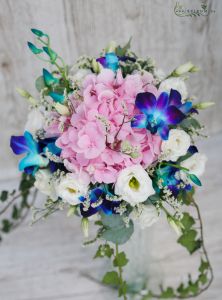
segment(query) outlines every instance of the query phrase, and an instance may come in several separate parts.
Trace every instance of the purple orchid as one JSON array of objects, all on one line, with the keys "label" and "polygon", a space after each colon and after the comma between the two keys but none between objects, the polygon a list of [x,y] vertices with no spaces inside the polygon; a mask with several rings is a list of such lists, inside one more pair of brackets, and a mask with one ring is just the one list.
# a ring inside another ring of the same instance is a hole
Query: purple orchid
[{"label": "purple orchid", "polygon": [[181,102],[181,96],[179,92],[175,90],[171,89],[170,94],[165,92],[161,93],[158,99],[151,93],[147,92],[139,93],[136,98],[135,105],[142,113],[135,116],[134,117],[130,125],[134,128],[146,128],[153,134],[159,134],[163,140],[167,140],[169,132],[169,126],[179,124],[186,116],[186,115],[192,111],[192,102],[188,101],[184,103]]}]

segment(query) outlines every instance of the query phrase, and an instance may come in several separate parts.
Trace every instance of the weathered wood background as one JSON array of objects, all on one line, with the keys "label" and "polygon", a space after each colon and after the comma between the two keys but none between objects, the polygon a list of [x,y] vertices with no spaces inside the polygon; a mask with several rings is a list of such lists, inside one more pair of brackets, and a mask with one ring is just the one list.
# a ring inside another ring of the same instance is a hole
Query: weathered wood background
[{"label": "weathered wood background", "polygon": [[[96,55],[111,39],[123,43],[133,36],[132,48],[141,56],[152,56],[161,68],[168,72],[180,64],[189,60],[201,67],[201,72],[192,76],[189,84],[191,95],[196,95],[200,101],[215,101],[217,105],[207,112],[203,112],[201,118],[205,122],[207,131],[213,137],[209,140],[200,142],[202,149],[209,153],[208,171],[204,179],[205,186],[198,195],[203,211],[204,220],[206,224],[207,242],[216,272],[216,280],[211,290],[198,299],[221,299],[222,264],[221,253],[222,248],[221,229],[222,224],[221,211],[221,167],[222,125],[221,118],[222,110],[221,91],[222,65],[222,2],[218,0],[205,2],[217,12],[206,17],[179,17],[174,14],[175,1],[166,0],[0,0],[0,102],[1,106],[0,125],[1,146],[0,151],[0,186],[11,185],[18,175],[16,170],[17,160],[10,152],[8,142],[11,134],[22,133],[27,111],[26,103],[16,94],[15,87],[25,88],[35,95],[34,80],[41,72],[43,64],[36,59],[26,47],[26,40],[32,40],[31,28],[39,28],[51,35],[53,46],[64,58],[66,62],[72,63],[82,54]],[[116,299],[112,293],[87,279],[83,274],[93,267],[90,256],[95,249],[84,250],[80,248],[81,236],[77,222],[60,215],[31,229],[25,225],[6,239],[0,250],[0,300],[49,300],[82,299],[86,300],[103,299]],[[169,275],[169,280],[174,284],[184,271],[194,266],[180,249],[174,246],[174,236],[165,229],[165,222],[160,222],[152,232],[152,245],[149,250],[151,257],[151,266],[154,276],[163,278]],[[200,7],[200,0],[180,0],[187,7]],[[97,263],[95,272],[101,270],[101,265]]]}]

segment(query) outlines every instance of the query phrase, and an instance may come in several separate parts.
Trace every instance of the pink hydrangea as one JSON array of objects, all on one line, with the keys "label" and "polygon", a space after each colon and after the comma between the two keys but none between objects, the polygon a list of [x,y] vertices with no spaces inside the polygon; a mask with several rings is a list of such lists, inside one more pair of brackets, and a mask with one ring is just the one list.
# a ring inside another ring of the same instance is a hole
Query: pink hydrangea
[{"label": "pink hydrangea", "polygon": [[[148,91],[157,95],[157,90],[153,83],[153,75],[147,72],[143,75],[137,74],[129,75],[124,79],[120,70],[116,74],[111,70],[107,69],[103,69],[99,75],[91,74],[86,76],[81,91],[82,101],[75,105],[73,114],[66,129],[57,140],[56,145],[62,149],[61,156],[64,160],[64,164],[69,171],[81,174],[83,178],[87,181],[95,182],[114,183],[120,170],[134,164],[140,164],[145,168],[155,161],[160,152],[161,139],[156,135],[152,135],[145,129],[135,129],[131,128],[130,121],[135,114],[135,98],[138,93]],[[132,155],[123,149],[122,145],[126,142],[137,155]],[[75,101],[73,94],[71,102]]]}]

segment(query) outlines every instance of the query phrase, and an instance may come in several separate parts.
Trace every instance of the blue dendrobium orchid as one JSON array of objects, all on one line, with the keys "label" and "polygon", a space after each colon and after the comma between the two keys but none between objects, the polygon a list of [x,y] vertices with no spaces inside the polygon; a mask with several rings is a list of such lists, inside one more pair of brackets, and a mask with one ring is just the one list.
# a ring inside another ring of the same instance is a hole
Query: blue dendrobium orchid
[{"label": "blue dendrobium orchid", "polygon": [[25,131],[24,136],[12,136],[10,141],[10,145],[14,153],[18,155],[20,154],[27,153],[25,157],[19,162],[19,170],[31,174],[35,173],[38,168],[40,167],[44,167],[48,165],[49,161],[46,157],[43,157],[40,153],[41,151],[39,145],[33,138],[31,134],[27,131]]},{"label": "blue dendrobium orchid", "polygon": [[134,62],[135,62],[135,58],[127,56],[118,56],[113,52],[108,52],[110,53],[105,53],[107,54],[103,57],[97,58],[96,61],[100,63],[104,68],[108,68],[114,71],[115,73],[118,70],[119,66],[119,61],[123,61],[124,62],[128,60]]},{"label": "blue dendrobium orchid", "polygon": [[107,194],[108,195],[113,195],[107,191],[102,187],[98,187],[90,191],[89,198],[89,204],[85,197],[81,197],[80,199],[82,202],[80,205],[81,216],[85,217],[89,217],[95,214],[99,211],[103,211],[105,214],[110,215],[115,212],[115,208],[119,206],[120,202],[121,201],[111,201],[106,199]]},{"label": "blue dendrobium orchid", "polygon": [[153,134],[158,133],[163,140],[167,140],[169,132],[169,125],[176,125],[180,123],[186,116],[186,115],[192,111],[192,102],[188,101],[184,103],[181,102],[181,96],[179,92],[175,90],[171,89],[170,94],[165,92],[161,93],[158,99],[151,93],[147,92],[139,93],[136,98],[135,105],[142,113],[135,116],[134,117],[130,125],[134,128],[146,128]]}]

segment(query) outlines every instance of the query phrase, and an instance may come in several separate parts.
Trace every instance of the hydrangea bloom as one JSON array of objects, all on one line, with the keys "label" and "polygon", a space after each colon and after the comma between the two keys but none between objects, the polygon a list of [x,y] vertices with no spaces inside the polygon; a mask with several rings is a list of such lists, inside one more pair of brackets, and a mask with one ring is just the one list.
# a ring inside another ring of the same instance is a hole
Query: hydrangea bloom
[{"label": "hydrangea bloom", "polygon": [[[152,83],[153,78],[151,74],[147,73],[143,76],[137,74],[128,76],[124,79],[120,71],[118,71],[116,77],[114,71],[107,69],[103,69],[99,75],[91,74],[87,76],[84,81],[82,92],[83,101],[79,103],[71,117],[68,129],[64,131],[57,141],[57,146],[62,149],[61,155],[65,160],[65,166],[72,172],[83,173],[87,174],[91,182],[95,182],[114,183],[120,170],[129,166],[136,164],[140,164],[145,168],[151,164],[157,157],[160,152],[160,147],[161,141],[159,137],[145,130],[139,130],[131,128],[130,121],[135,114],[135,98],[138,93],[145,92],[151,92],[157,94],[157,89]],[[124,153],[122,145],[127,141],[131,149],[131,153]],[[148,80],[149,84],[146,84]]]}]

